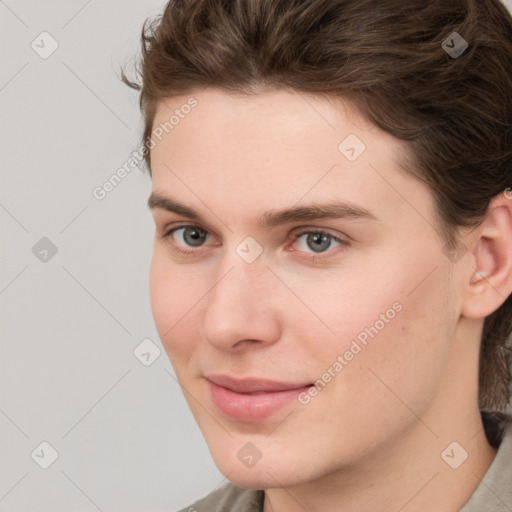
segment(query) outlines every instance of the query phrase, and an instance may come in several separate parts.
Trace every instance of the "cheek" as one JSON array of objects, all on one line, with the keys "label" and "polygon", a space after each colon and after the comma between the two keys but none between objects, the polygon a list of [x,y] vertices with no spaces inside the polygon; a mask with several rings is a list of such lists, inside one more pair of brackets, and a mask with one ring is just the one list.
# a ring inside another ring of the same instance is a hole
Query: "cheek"
[{"label": "cheek", "polygon": [[[297,289],[303,299],[336,334],[329,333],[312,314],[306,313],[311,325],[315,325],[325,333],[322,342],[309,345],[308,354],[316,364],[317,377],[331,368],[331,373],[344,374],[344,379],[337,379],[338,385],[349,386],[348,392],[360,397],[362,392],[366,395],[367,402],[374,403],[376,395],[391,394],[386,385],[405,396],[422,393],[423,386],[436,386],[444,367],[448,364],[453,325],[456,321],[456,300],[450,296],[452,288],[448,267],[434,255],[423,252],[424,259],[418,261],[417,252],[408,256],[406,251],[385,258],[380,254],[380,261],[367,261],[350,266],[352,272],[342,272],[317,282],[315,287],[306,284],[316,281],[304,278],[302,290],[297,280]],[[339,355],[344,361],[334,367]]]},{"label": "cheek", "polygon": [[296,299],[286,289],[279,292],[288,298],[284,321],[288,327],[294,330],[294,338],[297,342],[299,350],[304,352],[304,362],[317,361],[317,371],[323,366],[327,369],[336,361],[337,357],[348,351],[347,356],[350,360],[359,360],[371,345],[379,344],[392,329],[396,330],[401,321],[404,298],[401,281],[397,279],[398,269],[383,262],[377,263],[362,259],[356,264],[348,263],[340,268],[329,271],[314,269],[284,275],[284,279],[300,300]]},{"label": "cheek", "polygon": [[[449,298],[446,291],[448,276],[439,268],[413,290],[414,286],[421,281],[422,271],[411,270],[382,295],[387,298],[383,303],[378,301],[367,306],[373,311],[373,319],[366,317],[367,321],[362,332],[368,333],[370,325],[378,330],[373,337],[369,335],[366,343],[354,359],[344,370],[344,379],[337,382],[344,387],[337,390],[350,400],[350,396],[365,407],[354,408],[360,421],[367,421],[369,416],[375,415],[385,421],[393,422],[393,417],[406,421],[410,414],[409,409],[420,416],[439,391],[443,377],[449,369],[453,320],[453,305],[449,306]],[[402,308],[381,330],[376,321],[383,307],[394,301],[398,301]]]},{"label": "cheek", "polygon": [[151,304],[154,321],[162,343],[173,364],[179,359],[188,358],[194,346],[191,342],[195,337],[191,335],[198,326],[197,321],[193,322],[195,306],[206,291],[200,286],[201,280],[196,273],[192,276],[191,271],[183,266],[176,266],[171,263],[161,248],[155,247],[151,263],[149,280]]}]

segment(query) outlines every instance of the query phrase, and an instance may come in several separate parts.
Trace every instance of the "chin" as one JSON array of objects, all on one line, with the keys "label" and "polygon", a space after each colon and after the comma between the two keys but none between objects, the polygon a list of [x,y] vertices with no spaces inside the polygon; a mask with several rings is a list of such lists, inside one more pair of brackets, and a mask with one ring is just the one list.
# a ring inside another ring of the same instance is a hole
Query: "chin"
[{"label": "chin", "polygon": [[271,469],[268,474],[265,470],[255,473],[250,470],[242,470],[223,473],[227,479],[239,487],[246,489],[264,490],[273,488],[284,487],[291,487],[306,482],[299,479],[293,478],[289,473],[289,469],[284,475],[279,472],[273,472]]},{"label": "chin", "polygon": [[221,473],[230,481],[241,488],[250,489],[267,489],[281,487],[291,487],[305,483],[315,479],[319,475],[314,475],[312,471],[309,463],[302,467],[288,460],[285,456],[281,457],[275,453],[273,457],[262,457],[253,467],[246,467],[236,458],[232,460],[221,459],[220,456],[214,457],[214,461]]},{"label": "chin", "polygon": [[239,472],[233,472],[224,474],[224,476],[231,482],[239,487],[246,489],[261,490],[265,490],[276,486],[276,482],[271,480],[267,474],[265,479],[265,477],[261,475],[247,474],[244,475]]}]

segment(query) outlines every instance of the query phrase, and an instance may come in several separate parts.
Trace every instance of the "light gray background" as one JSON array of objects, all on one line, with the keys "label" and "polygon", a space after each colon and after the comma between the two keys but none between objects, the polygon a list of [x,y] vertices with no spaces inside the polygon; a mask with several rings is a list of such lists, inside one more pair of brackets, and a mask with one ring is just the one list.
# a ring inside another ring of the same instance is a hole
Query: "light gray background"
[{"label": "light gray background", "polygon": [[[145,17],[161,13],[164,0],[101,0],[4,1],[0,2],[0,130],[1,152],[0,221],[1,225],[0,298],[2,342],[0,380],[0,511],[174,511],[213,489],[223,480],[187,407],[154,327],[149,301],[148,276],[154,225],[145,204],[151,188],[149,175],[135,169],[101,202],[91,193],[124,164],[136,146],[142,125],[137,103],[139,95],[117,79],[119,65],[131,62],[139,50],[139,34]],[[133,354],[134,347],[148,337],[163,351],[151,366],[145,367]],[[41,31],[48,31],[60,46],[48,59],[42,59],[30,46]],[[60,456],[48,469],[42,469],[30,456],[42,441],[50,442]],[[57,254],[44,264],[31,251],[40,238],[47,237],[59,248]]]},{"label": "light gray background", "polygon": [[[1,161],[0,214],[2,242],[0,256],[1,359],[0,366],[0,511],[173,511],[190,503],[225,481],[211,460],[208,449],[186,405],[153,324],[149,300],[148,275],[154,225],[145,204],[151,187],[149,177],[138,169],[133,171],[102,201],[95,199],[91,193],[124,164],[136,146],[142,126],[137,95],[117,79],[120,66],[139,53],[139,34],[145,17],[160,14],[166,2],[162,0],[0,0],[0,121]],[[30,46],[44,30],[50,33],[60,47],[44,60]],[[149,367],[134,356],[133,350],[148,337],[162,352]],[[51,240],[59,252],[42,263],[31,250],[43,236]],[[49,442],[58,453],[58,458],[47,470],[39,467],[50,454],[41,442]]]}]

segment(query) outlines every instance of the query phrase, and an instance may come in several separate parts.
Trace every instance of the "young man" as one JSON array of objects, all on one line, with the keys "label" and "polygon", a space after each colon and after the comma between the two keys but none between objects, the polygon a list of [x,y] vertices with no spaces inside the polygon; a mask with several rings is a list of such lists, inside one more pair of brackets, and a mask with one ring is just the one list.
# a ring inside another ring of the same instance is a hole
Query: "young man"
[{"label": "young man", "polygon": [[154,185],[149,202],[157,226],[150,280],[155,323],[188,402],[218,467],[230,482],[187,509],[200,512],[313,511],[495,512],[512,510],[512,429],[508,412],[510,373],[507,341],[512,324],[512,19],[499,0],[175,0],[168,3],[161,18],[143,29],[141,106],[145,115],[144,152]]}]

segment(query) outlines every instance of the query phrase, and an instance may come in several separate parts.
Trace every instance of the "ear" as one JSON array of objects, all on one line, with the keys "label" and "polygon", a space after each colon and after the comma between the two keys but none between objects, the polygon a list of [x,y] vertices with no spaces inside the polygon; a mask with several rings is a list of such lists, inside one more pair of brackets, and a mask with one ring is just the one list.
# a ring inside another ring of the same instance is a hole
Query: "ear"
[{"label": "ear", "polygon": [[498,309],[512,292],[512,196],[505,191],[490,202],[485,220],[472,234],[471,246],[473,249],[470,256],[467,260],[471,266],[468,273],[469,277],[461,314],[468,318],[481,319],[491,314]]}]

